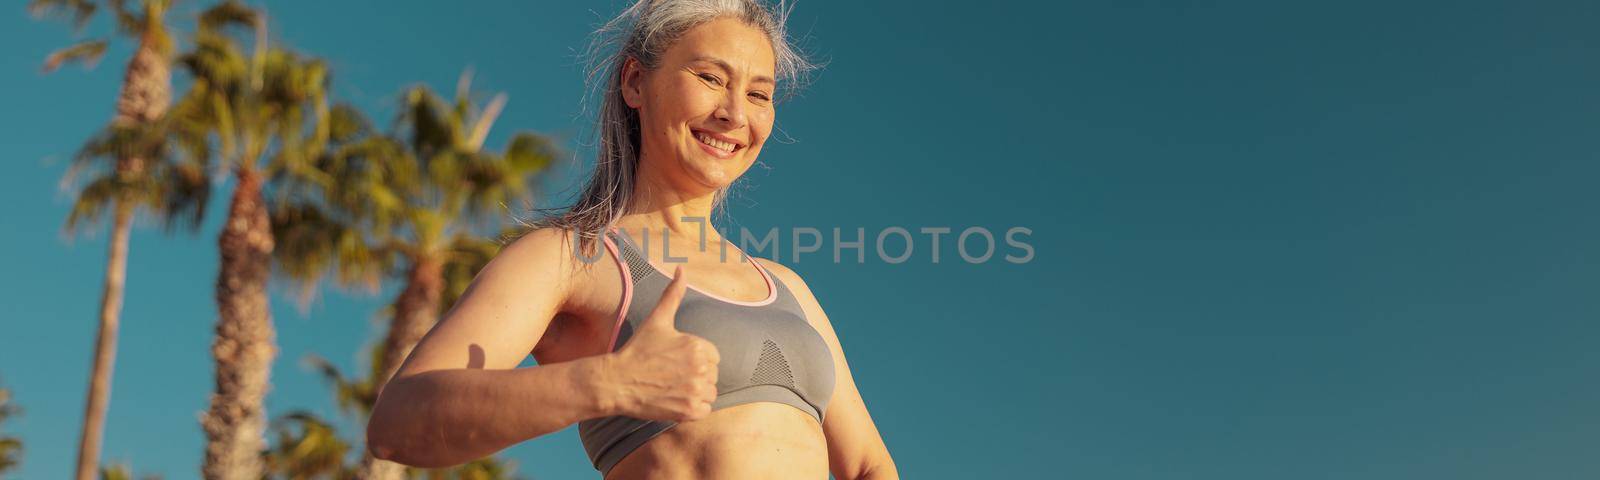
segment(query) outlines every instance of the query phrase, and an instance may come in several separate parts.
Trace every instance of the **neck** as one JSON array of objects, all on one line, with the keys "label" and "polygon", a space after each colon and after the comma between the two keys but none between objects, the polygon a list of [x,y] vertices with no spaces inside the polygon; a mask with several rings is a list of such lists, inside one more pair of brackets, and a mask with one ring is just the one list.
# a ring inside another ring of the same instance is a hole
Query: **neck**
[{"label": "neck", "polygon": [[634,187],[627,212],[619,222],[619,226],[636,233],[647,227],[652,235],[662,235],[665,231],[667,235],[683,238],[699,238],[716,239],[720,238],[711,223],[711,214],[716,193],[716,189],[701,189],[691,190],[677,187],[649,167],[650,162],[641,162],[638,181]]}]

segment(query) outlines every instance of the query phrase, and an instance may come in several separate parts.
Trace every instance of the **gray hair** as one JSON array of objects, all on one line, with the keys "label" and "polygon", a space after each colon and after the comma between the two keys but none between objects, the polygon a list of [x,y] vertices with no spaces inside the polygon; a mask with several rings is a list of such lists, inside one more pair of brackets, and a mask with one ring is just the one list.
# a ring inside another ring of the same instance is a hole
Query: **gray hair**
[{"label": "gray hair", "polygon": [[[577,235],[585,252],[627,212],[637,179],[641,138],[638,112],[626,104],[621,93],[620,76],[627,59],[635,59],[648,70],[657,68],[663,54],[684,34],[695,27],[718,18],[731,17],[765,33],[773,47],[779,84],[793,86],[779,93],[779,98],[788,98],[817,66],[807,59],[790,43],[784,26],[793,4],[783,0],[769,6],[758,0],[640,0],[594,31],[588,51],[587,82],[591,89],[603,84],[597,122],[598,152],[595,170],[575,203],[563,211],[531,222],[532,229],[556,227]],[[713,198],[713,213],[722,211],[728,188],[720,188]]]}]

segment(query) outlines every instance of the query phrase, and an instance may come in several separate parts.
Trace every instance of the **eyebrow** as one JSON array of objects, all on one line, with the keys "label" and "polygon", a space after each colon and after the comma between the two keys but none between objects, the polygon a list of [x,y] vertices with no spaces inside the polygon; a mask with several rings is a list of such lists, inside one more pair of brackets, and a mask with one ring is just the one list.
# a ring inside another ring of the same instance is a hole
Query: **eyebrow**
[{"label": "eyebrow", "polygon": [[[719,58],[704,55],[691,59],[692,63],[702,61],[712,63],[730,72],[735,71],[729,63]],[[775,85],[774,79],[768,76],[762,75],[757,75],[752,78],[752,83],[763,83]]]}]

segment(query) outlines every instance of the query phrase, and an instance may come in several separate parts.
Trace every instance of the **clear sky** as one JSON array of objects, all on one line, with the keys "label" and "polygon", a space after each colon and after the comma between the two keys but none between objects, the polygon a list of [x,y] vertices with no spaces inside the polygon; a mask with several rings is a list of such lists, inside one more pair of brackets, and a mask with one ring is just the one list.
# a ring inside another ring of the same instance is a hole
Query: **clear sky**
[{"label": "clear sky", "polygon": [[[735,220],[751,228],[814,228],[1027,227],[1036,255],[1028,264],[962,262],[947,235],[939,264],[920,254],[904,264],[832,262],[830,253],[782,260],[806,278],[836,326],[869,407],[906,478],[1568,479],[1600,477],[1594,446],[1600,444],[1600,255],[1600,6],[1592,2],[1329,2],[1231,1],[965,2],[802,0],[789,25],[827,65],[803,96],[780,107],[778,125],[794,142],[768,145],[732,208]],[[11,168],[0,180],[5,275],[0,275],[0,378],[27,413],[3,428],[28,444],[19,479],[67,478],[74,460],[105,255],[104,234],[68,241],[59,232],[69,203],[56,187],[68,155],[111,114],[125,44],[95,69],[38,73],[44,54],[70,41],[64,25],[33,21],[16,5],[0,18],[1,130]],[[489,145],[522,128],[555,135],[579,156],[544,179],[549,197],[560,198],[587,169],[576,54],[593,24],[620,8],[619,2],[282,2],[266,3],[277,39],[331,62],[336,94],[386,121],[402,88],[419,81],[449,92],[462,68],[475,67],[479,89],[511,96]],[[134,231],[105,458],[176,479],[197,477],[203,439],[196,418],[208,402],[218,219],[214,214],[198,235],[164,236],[150,227]],[[273,305],[281,349],[268,402],[271,413],[303,408],[337,417],[328,388],[299,361],[314,351],[351,370],[378,331],[372,320],[393,295],[392,285],[378,297],[330,291],[302,314],[279,288]],[[596,478],[571,429],[508,449],[523,475],[542,478]]]}]

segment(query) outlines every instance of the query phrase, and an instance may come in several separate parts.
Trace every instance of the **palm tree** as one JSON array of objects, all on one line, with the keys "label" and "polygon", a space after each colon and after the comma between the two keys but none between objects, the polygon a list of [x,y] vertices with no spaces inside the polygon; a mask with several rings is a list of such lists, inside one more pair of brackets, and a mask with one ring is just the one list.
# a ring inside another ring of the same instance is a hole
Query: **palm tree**
[{"label": "palm tree", "polygon": [[[495,221],[504,205],[531,192],[530,181],[556,156],[551,143],[544,137],[523,131],[513,135],[502,154],[483,152],[482,144],[507,99],[504,93],[495,97],[481,113],[470,100],[470,72],[462,75],[454,104],[446,103],[424,86],[413,87],[406,95],[406,103],[399,120],[402,135],[409,137],[399,156],[388,163],[403,165],[391,184],[402,201],[378,216],[397,220],[395,227],[378,229],[381,245],[399,256],[403,287],[391,305],[391,322],[383,342],[378,390],[396,373],[402,362],[450,304],[444,302],[446,272],[476,271],[497,247],[474,232]],[[362,469],[366,479],[398,479],[399,466],[364,454]]]},{"label": "palm tree", "polygon": [[[372,396],[397,371],[403,359],[453,302],[453,298],[499,248],[481,235],[508,203],[527,199],[533,179],[557,154],[549,139],[526,131],[514,134],[502,153],[486,152],[481,146],[507,99],[502,93],[481,110],[470,99],[470,72],[460,77],[455,102],[445,102],[423,85],[406,91],[394,134],[384,135],[357,130],[363,139],[346,141],[315,161],[305,177],[322,179],[285,199],[282,206],[274,209],[274,237],[283,241],[278,263],[308,286],[323,272],[334,269],[343,279],[364,278],[376,272],[399,277],[403,286],[388,310],[391,321],[374,364]],[[402,466],[364,455],[360,479],[396,479],[405,473]]]},{"label": "palm tree", "polygon": [[391,377],[418,341],[449,306],[442,301],[447,289],[445,272],[477,271],[499,247],[478,233],[500,220],[502,211],[512,201],[527,201],[533,179],[557,155],[552,143],[545,137],[529,132],[514,133],[502,153],[484,152],[481,145],[507,99],[503,94],[496,96],[481,113],[470,100],[470,72],[462,76],[454,103],[447,103],[424,86],[412,87],[405,96],[405,108],[398,119],[404,143],[393,141],[392,159],[386,163],[394,167],[389,184],[399,202],[387,206],[376,217],[393,220],[392,228],[377,228],[380,247],[399,256],[404,287],[392,304],[392,322],[385,339],[380,385]]},{"label": "palm tree", "polygon": [[[13,469],[20,464],[23,445],[19,438],[8,436],[0,436],[0,476]],[[0,425],[3,425],[6,420],[21,413],[21,409],[12,404],[10,391],[0,387]]]},{"label": "palm tree", "polygon": [[[163,217],[162,207],[168,200],[151,176],[158,169],[150,164],[159,161],[147,134],[151,125],[163,118],[170,100],[170,69],[173,40],[164,19],[170,5],[168,0],[145,0],[131,10],[123,0],[107,1],[115,17],[116,33],[136,41],[134,54],[124,69],[115,114],[110,126],[87,146],[84,151],[100,150],[109,155],[81,155],[65,179],[70,184],[79,171],[104,158],[109,164],[79,192],[65,229],[72,233],[86,224],[97,223],[102,213],[109,209],[112,217],[108,257],[100,308],[98,332],[95,346],[78,453],[76,479],[92,480],[96,474],[109,399],[125,280],[125,269],[132,221],[136,208],[142,204]],[[36,17],[71,17],[74,29],[80,31],[102,5],[91,0],[31,0],[27,7]],[[66,63],[81,62],[91,66],[103,56],[109,41],[103,38],[80,42],[49,54],[43,67],[47,73]]]},{"label": "palm tree", "polygon": [[[200,420],[207,437],[202,473],[206,479],[260,479],[264,466],[261,458],[266,424],[262,403],[269,385],[271,363],[276,354],[275,332],[269,310],[268,285],[274,241],[266,195],[269,181],[294,181],[300,164],[324,147],[328,137],[327,70],[323,63],[267,44],[264,16],[236,1],[228,0],[204,11],[197,26],[194,49],[180,56],[179,63],[193,79],[193,84],[172,110],[174,129],[192,140],[198,131],[199,144],[215,143],[216,166],[229,172],[236,181],[218,244],[221,258],[215,293],[219,311],[212,351],[215,362],[215,387],[208,410]],[[254,34],[253,41],[235,37],[232,27],[243,27]],[[253,48],[247,55],[240,47],[247,43]]]}]

